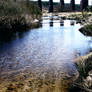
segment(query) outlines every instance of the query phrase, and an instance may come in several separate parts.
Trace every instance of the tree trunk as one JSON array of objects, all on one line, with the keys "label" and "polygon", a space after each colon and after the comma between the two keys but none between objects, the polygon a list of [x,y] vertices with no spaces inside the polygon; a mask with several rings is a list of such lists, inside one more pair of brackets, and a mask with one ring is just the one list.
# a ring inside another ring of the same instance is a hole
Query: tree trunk
[{"label": "tree trunk", "polygon": [[87,9],[88,5],[88,0],[81,0],[81,5],[80,3],[81,7],[80,5],[81,9],[82,10]]},{"label": "tree trunk", "polygon": [[71,0],[71,7],[72,11],[75,11],[75,0]]},{"label": "tree trunk", "polygon": [[41,0],[38,0],[38,5],[41,11],[42,11],[42,4]]},{"label": "tree trunk", "polygon": [[49,12],[53,12],[53,0],[49,0]]}]

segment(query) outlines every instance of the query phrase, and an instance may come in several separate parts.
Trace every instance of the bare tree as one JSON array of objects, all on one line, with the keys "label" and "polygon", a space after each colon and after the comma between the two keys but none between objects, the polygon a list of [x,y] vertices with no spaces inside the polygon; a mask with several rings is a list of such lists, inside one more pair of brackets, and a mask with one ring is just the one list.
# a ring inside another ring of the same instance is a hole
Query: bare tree
[{"label": "bare tree", "polygon": [[53,12],[53,0],[49,0],[49,12]]},{"label": "bare tree", "polygon": [[81,2],[80,6],[82,10],[86,9],[88,6],[88,0],[81,0],[80,4]]},{"label": "bare tree", "polygon": [[71,7],[72,11],[75,11],[75,0],[71,0]]},{"label": "bare tree", "polygon": [[41,0],[38,0],[38,5],[41,11],[42,11],[42,4]]}]

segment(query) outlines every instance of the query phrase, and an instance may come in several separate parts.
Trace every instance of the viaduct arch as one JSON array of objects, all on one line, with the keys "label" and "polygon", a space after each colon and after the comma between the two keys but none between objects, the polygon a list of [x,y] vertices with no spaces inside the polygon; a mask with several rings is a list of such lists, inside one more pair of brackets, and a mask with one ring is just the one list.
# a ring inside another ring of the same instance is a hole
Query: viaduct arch
[{"label": "viaduct arch", "polygon": [[[81,10],[83,10],[87,8],[88,6],[88,0],[81,0],[80,3]],[[49,12],[53,12],[53,0],[49,0],[49,10],[48,8]],[[72,10],[75,11],[75,0],[70,0],[70,5]],[[38,0],[38,7],[39,5],[41,12],[42,10],[42,1],[40,0]],[[60,0],[60,7],[63,8],[64,8],[65,2],[64,4],[64,0]]]}]

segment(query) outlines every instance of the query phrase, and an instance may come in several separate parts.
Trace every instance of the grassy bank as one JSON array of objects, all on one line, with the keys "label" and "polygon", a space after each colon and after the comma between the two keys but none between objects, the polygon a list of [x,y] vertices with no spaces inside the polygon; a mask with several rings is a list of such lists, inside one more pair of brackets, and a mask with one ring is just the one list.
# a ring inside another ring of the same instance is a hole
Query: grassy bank
[{"label": "grassy bank", "polygon": [[77,22],[82,24],[84,26],[78,30],[84,34],[84,35],[88,36],[92,36],[92,13],[90,12],[83,12],[79,15],[78,13],[78,15],[76,14],[72,15],[73,19],[77,20]]},{"label": "grassy bank", "polygon": [[79,57],[80,58],[76,59],[76,63],[75,61],[76,65],[77,69],[78,69],[79,75],[78,79],[75,81],[74,82],[70,87],[70,92],[92,92],[92,53],[89,54],[85,56]]},{"label": "grassy bank", "polygon": [[27,28],[33,28],[38,26],[37,23],[33,22],[35,18],[36,19],[40,19],[41,15],[40,9],[38,8],[37,4],[34,5],[31,1],[27,6],[27,3],[22,1],[20,2],[16,2],[9,0],[7,1],[3,0],[1,1],[0,2],[0,37],[3,35],[7,36],[6,35],[10,36],[15,33],[18,32],[23,32],[27,30],[29,29]]},{"label": "grassy bank", "polygon": [[79,23],[80,23],[84,26],[78,30],[84,34],[84,35],[88,36],[92,36],[92,12],[88,12],[84,11],[83,12],[79,12],[71,13],[67,14],[67,12],[65,15],[61,16],[61,19],[65,19],[76,20],[78,24]]},{"label": "grassy bank", "polygon": [[[76,63],[76,67],[79,73],[79,78],[78,76],[77,80],[73,81],[74,82],[70,85],[69,92],[92,92],[92,53],[89,54],[85,56],[80,57],[77,59],[76,60],[75,65]],[[84,35],[88,36],[92,36],[92,13],[90,12],[78,12],[72,13],[73,12],[69,13],[62,13],[58,14],[59,18],[60,16],[62,20],[63,18],[66,19],[72,19],[77,20],[77,22],[82,24],[83,26],[84,27],[80,28],[80,30]]]}]

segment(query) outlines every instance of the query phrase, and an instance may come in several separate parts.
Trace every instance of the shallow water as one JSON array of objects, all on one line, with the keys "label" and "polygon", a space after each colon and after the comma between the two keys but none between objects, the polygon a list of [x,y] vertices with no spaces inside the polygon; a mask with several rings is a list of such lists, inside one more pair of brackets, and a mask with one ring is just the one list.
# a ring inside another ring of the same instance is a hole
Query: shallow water
[{"label": "shallow water", "polygon": [[[21,72],[26,72],[31,71],[36,74],[35,75],[39,76],[43,78],[47,78],[48,79],[50,77],[57,77],[55,78],[67,77],[71,78],[75,76],[76,76],[77,72],[76,68],[74,64],[74,60],[79,56],[81,56],[87,54],[92,48],[92,39],[91,37],[87,37],[80,33],[78,29],[82,26],[80,24],[76,24],[76,21],[74,20],[61,20],[56,16],[52,16],[54,17],[43,17],[42,19],[40,28],[34,29],[19,35],[14,39],[10,41],[6,42],[0,43],[0,81],[4,79],[14,78],[14,76]],[[48,74],[49,76],[48,78],[47,77],[47,76]]]}]

